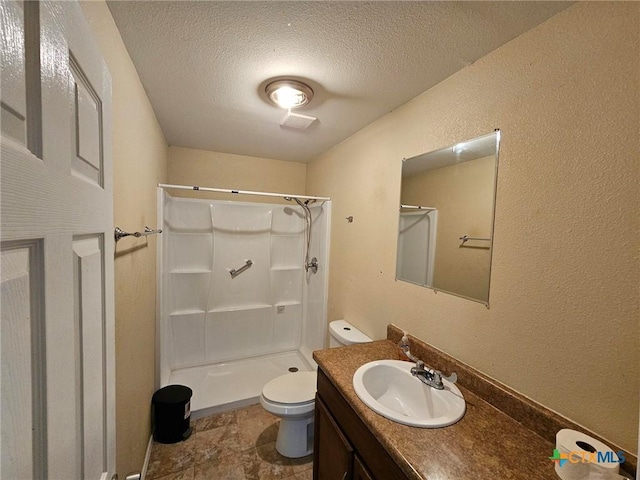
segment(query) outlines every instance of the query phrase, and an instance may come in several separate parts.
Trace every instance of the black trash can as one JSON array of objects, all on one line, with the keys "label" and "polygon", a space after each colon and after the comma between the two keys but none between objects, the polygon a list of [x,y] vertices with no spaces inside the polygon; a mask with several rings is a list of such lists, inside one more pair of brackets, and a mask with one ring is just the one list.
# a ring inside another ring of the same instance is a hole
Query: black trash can
[{"label": "black trash can", "polygon": [[154,438],[157,442],[169,444],[179,442],[189,437],[192,430],[190,427],[190,402],[192,394],[192,390],[188,387],[181,385],[170,385],[157,390],[154,394],[152,399],[154,426]]}]

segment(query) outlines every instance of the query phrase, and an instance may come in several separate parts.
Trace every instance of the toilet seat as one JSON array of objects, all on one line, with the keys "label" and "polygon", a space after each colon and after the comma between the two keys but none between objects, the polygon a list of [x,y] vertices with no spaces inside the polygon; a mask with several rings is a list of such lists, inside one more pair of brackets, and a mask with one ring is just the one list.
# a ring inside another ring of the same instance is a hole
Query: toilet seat
[{"label": "toilet seat", "polygon": [[315,399],[317,378],[317,373],[314,371],[310,372],[296,372],[283,375],[272,380],[265,385],[262,392],[262,397],[268,402],[285,406],[301,406],[314,403]]}]

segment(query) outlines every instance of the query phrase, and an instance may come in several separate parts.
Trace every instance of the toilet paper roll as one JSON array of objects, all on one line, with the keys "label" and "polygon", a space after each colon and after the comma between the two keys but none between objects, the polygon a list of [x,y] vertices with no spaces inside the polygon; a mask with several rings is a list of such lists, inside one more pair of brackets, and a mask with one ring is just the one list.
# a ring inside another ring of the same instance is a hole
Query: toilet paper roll
[{"label": "toilet paper roll", "polygon": [[609,447],[603,443],[583,433],[569,429],[561,429],[556,436],[556,448],[567,461],[556,463],[555,468],[557,475],[563,480],[613,480],[624,479],[619,474],[619,464],[617,454]]}]

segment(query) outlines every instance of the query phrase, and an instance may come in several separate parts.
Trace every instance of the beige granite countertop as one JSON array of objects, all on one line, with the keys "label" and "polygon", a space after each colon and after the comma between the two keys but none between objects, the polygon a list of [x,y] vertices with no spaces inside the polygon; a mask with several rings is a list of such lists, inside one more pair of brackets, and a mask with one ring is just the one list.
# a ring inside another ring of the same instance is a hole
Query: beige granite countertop
[{"label": "beige granite countertop", "polygon": [[512,479],[533,480],[542,479],[557,480],[553,462],[549,459],[555,446],[466,389],[459,387],[466,401],[466,412],[463,418],[452,426],[436,429],[425,429],[406,426],[390,421],[368,408],[357,396],[353,388],[352,378],[357,368],[368,362],[381,359],[398,359],[399,350],[395,344],[386,339],[369,343],[313,352],[318,364],[370,430],[409,478],[435,480],[493,480]]}]

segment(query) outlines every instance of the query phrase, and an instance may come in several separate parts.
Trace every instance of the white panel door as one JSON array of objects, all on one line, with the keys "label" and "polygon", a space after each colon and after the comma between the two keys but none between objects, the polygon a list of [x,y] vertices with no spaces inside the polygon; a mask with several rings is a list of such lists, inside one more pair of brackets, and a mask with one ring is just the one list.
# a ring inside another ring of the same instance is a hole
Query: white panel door
[{"label": "white panel door", "polygon": [[1,438],[0,479],[110,479],[115,472],[114,313],[113,300],[113,208],[110,113],[111,107],[111,78],[77,2],[0,0],[2,81],[0,93],[1,114],[0,191],[1,252],[0,265],[1,372],[0,378]]}]

